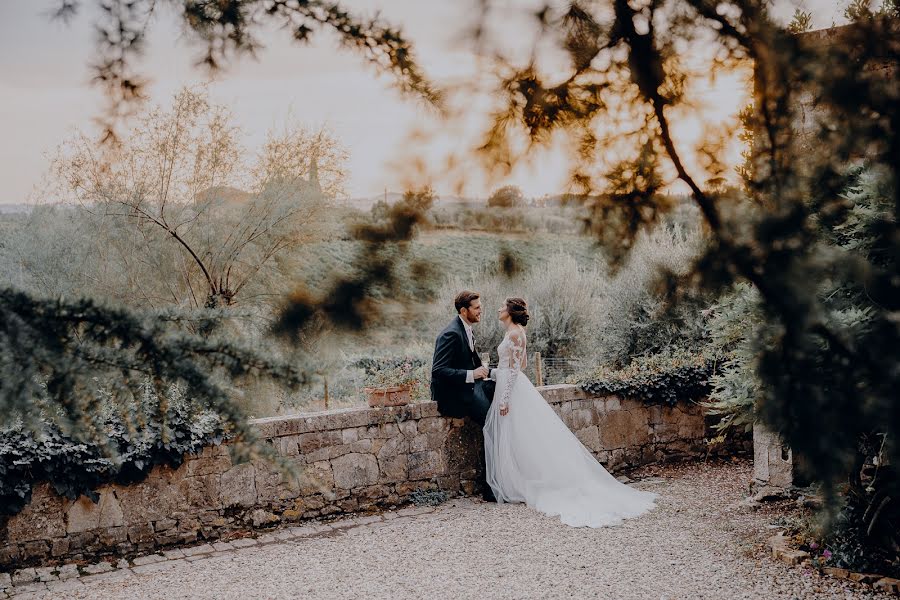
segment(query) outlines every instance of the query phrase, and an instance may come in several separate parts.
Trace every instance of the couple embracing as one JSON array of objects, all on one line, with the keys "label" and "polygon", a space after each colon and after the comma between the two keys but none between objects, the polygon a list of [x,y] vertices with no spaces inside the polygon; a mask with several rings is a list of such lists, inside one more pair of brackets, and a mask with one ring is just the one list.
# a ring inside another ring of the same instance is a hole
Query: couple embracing
[{"label": "couple embracing", "polygon": [[472,327],[483,318],[480,294],[465,290],[456,296],[454,303],[457,315],[437,337],[433,359],[431,393],[441,414],[450,417],[470,417],[483,427],[485,454],[485,479],[482,492],[485,500],[500,502],[522,502],[571,526],[603,527],[641,514],[653,508],[656,494],[637,490],[621,483],[609,474],[560,419],[523,372],[527,365],[527,341],[526,328],[529,318],[527,304],[523,298],[508,298],[498,307],[497,316],[506,331],[497,351],[499,359],[496,369],[484,365],[476,350]]}]

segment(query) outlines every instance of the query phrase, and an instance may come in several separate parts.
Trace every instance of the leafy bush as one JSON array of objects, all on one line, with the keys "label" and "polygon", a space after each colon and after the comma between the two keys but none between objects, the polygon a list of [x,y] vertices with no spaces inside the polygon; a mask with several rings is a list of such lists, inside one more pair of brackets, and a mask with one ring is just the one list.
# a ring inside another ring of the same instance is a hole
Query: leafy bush
[{"label": "leafy bush", "polygon": [[515,207],[523,205],[525,201],[524,196],[521,189],[516,186],[508,185],[494,191],[488,199],[487,205],[492,208],[497,207]]},{"label": "leafy bush", "polygon": [[176,469],[182,462],[185,454],[196,453],[206,445],[222,443],[226,436],[226,425],[214,411],[200,409],[187,398],[179,387],[170,385],[164,398],[158,397],[149,381],[144,386],[140,403],[130,407],[130,419],[123,418],[120,411],[106,406],[103,430],[106,439],[103,445],[79,442],[63,432],[56,424],[45,420],[36,432],[24,427],[22,423],[0,430],[0,515],[15,515],[30,501],[33,485],[47,481],[57,493],[72,500],[84,494],[96,502],[99,498],[95,490],[106,483],[128,484],[142,481],[155,465],[168,465]]},{"label": "leafy bush", "polygon": [[671,352],[633,361],[629,366],[622,369],[599,368],[592,373],[578,377],[580,387],[588,393],[600,395],[615,395],[620,397],[641,400],[649,404],[663,404],[671,406],[683,401],[697,401],[706,397],[711,389],[710,379],[715,371],[715,365],[701,356],[680,352]]},{"label": "leafy bush", "polygon": [[703,311],[712,302],[709,295],[685,296],[676,302],[669,298],[667,284],[670,279],[687,274],[705,245],[705,240],[695,220],[693,226],[677,222],[663,223],[648,233],[640,234],[623,264],[605,285],[597,303],[598,317],[596,346],[598,363],[617,367],[625,367],[637,356],[654,354],[671,347],[683,348],[696,352],[704,341],[706,333]]},{"label": "leafy bush", "polygon": [[759,350],[759,331],[764,319],[759,295],[750,284],[740,283],[726,294],[710,309],[711,318],[708,324],[710,340],[704,351],[709,360],[719,363],[720,367],[711,379],[712,389],[708,402],[704,404],[710,414],[720,417],[714,427],[725,437],[731,432],[749,432],[754,424],[756,403],[762,395],[761,382],[757,373]]}]

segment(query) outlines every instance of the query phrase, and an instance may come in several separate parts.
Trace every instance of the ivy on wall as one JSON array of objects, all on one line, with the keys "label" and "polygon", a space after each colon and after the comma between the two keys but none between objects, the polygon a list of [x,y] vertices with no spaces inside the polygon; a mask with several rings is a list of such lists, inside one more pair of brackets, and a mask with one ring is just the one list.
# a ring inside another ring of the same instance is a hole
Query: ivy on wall
[{"label": "ivy on wall", "polygon": [[681,401],[697,401],[708,396],[711,390],[710,379],[717,369],[715,363],[696,357],[689,358],[666,358],[657,360],[635,361],[629,367],[619,370],[601,369],[579,379],[578,383],[583,390],[594,395],[614,395],[625,398],[640,400],[648,404],[661,404],[672,406]]},{"label": "ivy on wall", "polygon": [[155,419],[148,420],[140,428],[136,428],[117,415],[107,417],[104,427],[109,439],[106,446],[79,443],[48,422],[38,433],[22,428],[0,429],[0,516],[17,514],[30,502],[33,486],[40,482],[48,482],[59,495],[75,500],[82,494],[98,502],[97,488],[107,483],[130,484],[142,481],[156,465],[181,466],[185,454],[198,453],[204,446],[222,443],[226,436],[220,417],[210,411],[194,412],[188,402],[169,404],[164,427]]}]

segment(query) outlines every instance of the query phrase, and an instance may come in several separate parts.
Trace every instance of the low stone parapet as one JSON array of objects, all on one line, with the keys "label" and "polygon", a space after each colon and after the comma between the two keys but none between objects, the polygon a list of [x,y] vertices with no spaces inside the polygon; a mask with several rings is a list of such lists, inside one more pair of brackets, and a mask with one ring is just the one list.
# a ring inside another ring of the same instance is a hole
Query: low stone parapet
[{"label": "low stone parapet", "polygon": [[[91,558],[105,554],[127,555],[201,540],[214,540],[232,531],[378,509],[438,495],[456,496],[475,493],[483,459],[482,433],[468,420],[441,417],[434,402],[399,407],[346,409],[254,420],[253,425],[277,453],[296,466],[299,477],[286,477],[265,461],[233,464],[227,446],[211,446],[185,460],[179,468],[156,467],[144,481],[130,486],[106,485],[99,489],[99,503],[83,497],[73,502],[55,494],[46,483],[35,487],[31,502],[18,515],[0,521],[0,569],[9,570],[26,566]],[[592,397],[573,385],[541,387],[542,394],[583,443],[611,470],[669,459],[701,456],[706,453],[704,416],[699,405],[687,403],[668,408],[614,397]]]}]

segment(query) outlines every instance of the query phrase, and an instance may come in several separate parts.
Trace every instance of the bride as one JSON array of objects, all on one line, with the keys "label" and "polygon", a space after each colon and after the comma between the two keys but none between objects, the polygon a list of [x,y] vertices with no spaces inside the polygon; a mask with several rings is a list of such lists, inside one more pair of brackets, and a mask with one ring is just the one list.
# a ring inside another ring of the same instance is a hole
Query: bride
[{"label": "bride", "polygon": [[486,458],[486,479],[498,502],[524,502],[530,507],[551,516],[559,516],[564,524],[575,526],[601,527],[616,524],[623,519],[639,516],[653,507],[656,494],[637,490],[621,483],[605,470],[562,421],[521,371],[526,367],[526,352],[527,342],[525,330],[529,317],[525,300],[520,298],[508,298],[499,310],[499,319],[506,328],[504,339],[498,347],[499,367],[491,372],[497,382],[495,394],[483,428]]}]

